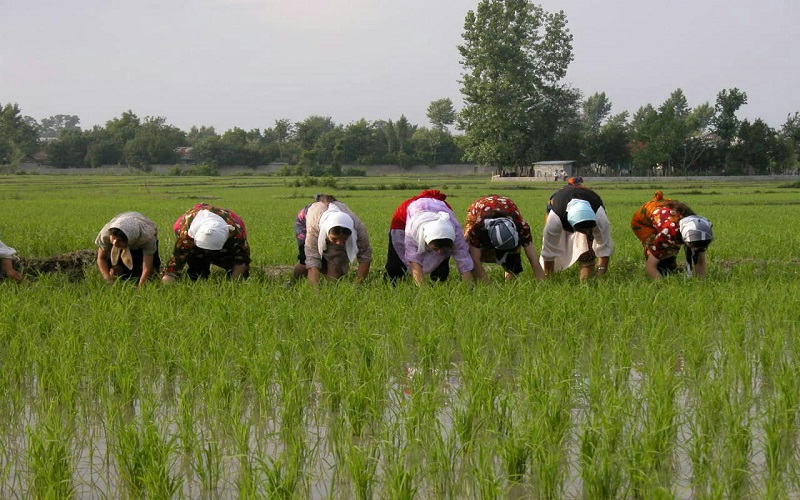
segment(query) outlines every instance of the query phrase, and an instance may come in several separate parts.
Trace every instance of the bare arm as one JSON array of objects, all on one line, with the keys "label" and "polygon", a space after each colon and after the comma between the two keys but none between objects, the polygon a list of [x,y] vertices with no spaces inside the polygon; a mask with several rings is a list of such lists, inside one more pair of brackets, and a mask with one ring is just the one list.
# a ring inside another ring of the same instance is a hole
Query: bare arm
[{"label": "bare arm", "polygon": [[481,262],[481,254],[482,252],[480,248],[470,245],[469,246],[469,252],[473,262],[473,272],[476,278],[488,283],[489,279],[487,274],[484,269]]},{"label": "bare arm", "polygon": [[409,264],[410,270],[416,285],[421,287],[424,283],[424,273],[421,264],[411,261]]},{"label": "bare arm", "polygon": [[307,267],[307,275],[308,283],[313,287],[318,287],[320,282],[321,273],[319,267]]},{"label": "bare arm", "polygon": [[99,270],[105,282],[110,284],[114,282],[114,279],[107,261],[108,257],[108,251],[101,248],[98,251],[96,262]]},{"label": "bare arm", "polygon": [[652,255],[648,255],[645,265],[645,269],[647,276],[654,280],[662,279],[657,267],[660,260]]},{"label": "bare arm", "polygon": [[246,272],[250,265],[246,264],[235,264],[232,269],[231,276],[232,280],[233,279],[241,278],[245,272]]},{"label": "bare arm", "polygon": [[371,261],[365,262],[359,262],[358,264],[356,276],[356,284],[366,280],[371,266]]},{"label": "bare arm", "polygon": [[539,262],[539,259],[535,248],[532,242],[531,244],[523,247],[526,256],[532,268],[532,270],[537,281],[541,281],[545,278],[545,273]]},{"label": "bare arm", "polygon": [[152,274],[153,270],[154,256],[153,254],[143,254],[143,261],[142,274],[139,280],[137,287],[141,288],[146,282]]},{"label": "bare arm", "polygon": [[547,261],[549,260],[545,260],[544,263],[543,272],[545,277],[547,277],[551,275],[554,271],[555,265],[555,261],[553,260]]},{"label": "bare arm", "polygon": [[11,258],[1,258],[0,262],[2,262],[2,267],[5,274],[10,278],[18,282],[23,281],[23,276],[19,273],[13,268],[13,262]]},{"label": "bare arm", "polygon": [[699,278],[705,278],[706,274],[706,252],[698,252],[698,259],[694,267],[694,271],[695,275]]},{"label": "bare arm", "polygon": [[595,272],[595,276],[602,276],[607,273],[610,257],[598,257],[597,262],[597,266]]}]

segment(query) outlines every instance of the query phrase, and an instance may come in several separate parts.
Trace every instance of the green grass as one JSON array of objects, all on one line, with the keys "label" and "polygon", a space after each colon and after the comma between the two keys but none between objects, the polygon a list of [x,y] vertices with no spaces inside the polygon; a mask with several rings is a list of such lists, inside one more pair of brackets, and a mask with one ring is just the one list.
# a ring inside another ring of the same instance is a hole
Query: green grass
[{"label": "green grass", "polygon": [[[505,284],[498,266],[490,266],[491,285],[469,286],[456,281],[420,289],[406,281],[393,288],[381,282],[389,220],[397,204],[418,191],[383,189],[403,179],[351,179],[333,193],[363,217],[375,248],[372,277],[364,284],[326,283],[317,291],[302,283],[286,289],[285,277],[268,275],[263,268],[294,264],[293,216],[322,188],[295,188],[289,179],[268,177],[196,178],[10,176],[0,184],[5,216],[0,224],[0,238],[25,256],[44,257],[91,247],[98,229],[116,213],[137,209],[159,224],[162,260],[169,259],[173,220],[196,202],[207,201],[236,210],[248,226],[256,271],[247,282],[229,283],[216,273],[206,283],[182,281],[168,288],[155,283],[139,291],[122,283],[107,287],[94,268],[80,281],[47,274],[20,284],[0,282],[0,497],[97,496],[213,498],[224,497],[470,498],[515,495],[544,498],[793,497],[800,495],[798,447],[800,364],[800,235],[793,226],[800,217],[800,188],[771,184],[596,184],[608,208],[617,249],[605,279],[580,284],[573,269],[538,284],[527,267],[521,280]],[[686,202],[714,222],[716,239],[709,251],[709,278],[690,282],[680,275],[653,284],[644,275],[640,245],[629,230],[630,215],[657,190]],[[479,195],[501,192],[516,201],[537,236],[542,231],[545,203],[557,185],[498,186],[477,178],[427,178],[418,182],[446,191],[459,218]]]}]

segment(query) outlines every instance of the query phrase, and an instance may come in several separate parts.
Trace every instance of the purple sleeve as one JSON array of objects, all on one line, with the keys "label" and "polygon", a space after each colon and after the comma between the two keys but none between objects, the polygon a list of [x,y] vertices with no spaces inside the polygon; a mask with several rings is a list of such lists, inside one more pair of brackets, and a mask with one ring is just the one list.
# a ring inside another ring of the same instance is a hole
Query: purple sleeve
[{"label": "purple sleeve", "polygon": [[461,273],[472,271],[474,267],[474,263],[469,252],[469,248],[460,225],[453,214],[451,220],[453,224],[455,232],[455,238],[453,252],[453,256],[458,270]]}]

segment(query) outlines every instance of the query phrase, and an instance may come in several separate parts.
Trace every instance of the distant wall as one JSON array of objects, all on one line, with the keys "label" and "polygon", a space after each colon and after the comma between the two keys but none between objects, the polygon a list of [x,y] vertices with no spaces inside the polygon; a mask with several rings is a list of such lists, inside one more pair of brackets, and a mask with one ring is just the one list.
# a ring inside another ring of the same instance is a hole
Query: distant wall
[{"label": "distant wall", "polygon": [[[607,182],[632,182],[689,181],[734,181],[761,180],[772,181],[776,180],[797,181],[800,176],[796,175],[756,175],[752,176],[638,176],[622,176],[596,177],[582,176],[584,183]],[[552,177],[502,177],[498,175],[492,175],[491,182],[512,183],[516,183],[533,182],[545,184],[561,185],[566,184],[564,180],[554,181]]]},{"label": "distant wall", "polygon": [[[471,175],[476,174],[489,176],[494,173],[494,168],[469,164],[450,164],[431,167],[425,165],[413,166],[405,169],[395,165],[374,165],[370,166],[344,165],[342,170],[353,169],[365,170],[368,176],[411,175]],[[175,167],[175,165],[151,165],[148,172],[126,166],[108,165],[96,168],[56,168],[48,166],[40,166],[34,163],[24,163],[20,165],[20,170],[27,173],[63,175],[77,174],[84,175],[143,175],[148,173],[159,175],[164,175]],[[244,166],[231,166],[219,167],[220,175],[237,175],[242,173],[265,174],[273,174],[286,165],[281,163],[274,163],[253,168]],[[191,168],[191,166],[180,166],[181,170]]]},{"label": "distant wall", "polygon": [[430,167],[425,165],[413,166],[407,169],[394,165],[377,165],[366,167],[360,167],[356,166],[348,167],[342,169],[353,168],[367,169],[366,170],[368,176],[393,175],[474,175],[484,175],[488,176],[492,175],[496,170],[492,167],[486,167],[470,164],[447,164]]}]

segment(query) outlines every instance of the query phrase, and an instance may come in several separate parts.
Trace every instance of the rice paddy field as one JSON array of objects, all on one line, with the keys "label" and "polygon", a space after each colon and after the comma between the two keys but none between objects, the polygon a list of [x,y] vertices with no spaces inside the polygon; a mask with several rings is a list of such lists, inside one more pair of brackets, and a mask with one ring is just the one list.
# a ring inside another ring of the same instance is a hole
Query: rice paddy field
[{"label": "rice paddy field", "polygon": [[[505,284],[500,267],[489,264],[491,284],[462,284],[454,268],[449,282],[417,289],[410,280],[393,287],[381,280],[391,216],[398,203],[428,187],[444,191],[461,221],[471,201],[493,192],[513,198],[531,225],[538,252],[546,202],[559,183],[497,186],[482,178],[361,178],[330,187],[296,187],[294,179],[274,177],[56,177],[4,175],[0,182],[0,238],[24,257],[44,258],[91,248],[98,230],[118,212],[138,210],[159,224],[161,260],[171,257],[172,223],[188,208],[203,201],[235,210],[247,224],[254,266],[249,281],[227,282],[219,271],[206,281],[182,280],[169,287],[155,281],[139,291],[130,283],[105,284],[94,266],[78,276],[55,272],[0,283],[0,498],[419,498],[423,499],[490,498],[799,498],[800,487],[800,184],[783,182],[711,183],[657,179],[644,184],[589,183],[604,198],[617,247],[606,276],[580,284],[575,268],[538,283],[526,263],[521,279]],[[375,258],[369,280],[356,286],[351,280],[323,283],[319,289],[285,283],[296,258],[293,217],[318,191],[333,194],[360,215],[370,232]],[[690,280],[681,275],[651,283],[644,275],[641,246],[628,227],[632,213],[658,189],[714,221],[715,239],[708,252],[708,279]]]}]

